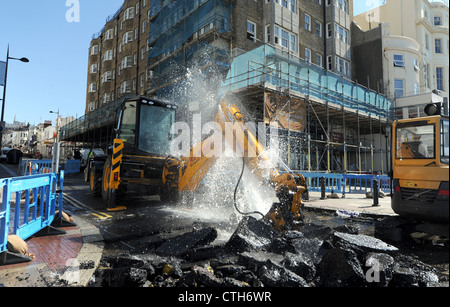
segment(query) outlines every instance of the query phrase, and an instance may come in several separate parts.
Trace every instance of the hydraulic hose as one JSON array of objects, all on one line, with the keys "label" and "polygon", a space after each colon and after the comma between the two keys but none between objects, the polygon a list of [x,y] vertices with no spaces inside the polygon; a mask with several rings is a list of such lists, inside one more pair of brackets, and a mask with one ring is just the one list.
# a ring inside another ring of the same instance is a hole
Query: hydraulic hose
[{"label": "hydraulic hose", "polygon": [[243,163],[241,173],[235,188],[234,195],[234,206],[237,212],[245,216],[254,214],[258,214],[262,216],[264,219],[265,215],[264,214],[258,211],[247,212],[243,212],[238,208],[236,199],[237,193],[238,188],[242,179],[245,168],[245,158],[243,157],[242,159]]}]

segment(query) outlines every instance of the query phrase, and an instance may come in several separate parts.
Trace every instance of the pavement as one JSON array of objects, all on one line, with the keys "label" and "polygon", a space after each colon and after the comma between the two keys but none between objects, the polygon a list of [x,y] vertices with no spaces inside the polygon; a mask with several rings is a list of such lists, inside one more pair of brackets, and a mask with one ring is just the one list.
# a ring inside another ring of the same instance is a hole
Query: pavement
[{"label": "pavement", "polygon": [[[4,266],[0,266],[0,287],[42,287],[55,286],[86,287],[100,262],[104,248],[104,241],[99,229],[81,216],[73,215],[75,226],[63,228],[67,234],[43,237],[33,237],[27,240],[29,252],[35,254],[35,259],[29,262]],[[324,210],[336,212],[338,210],[347,214],[355,213],[371,215],[388,216],[395,215],[390,206],[390,197],[379,198],[379,206],[373,206],[373,199],[367,199],[365,195],[351,194],[346,194],[345,198],[327,198],[321,201],[319,192],[310,192],[310,200],[303,202],[308,210]]]}]

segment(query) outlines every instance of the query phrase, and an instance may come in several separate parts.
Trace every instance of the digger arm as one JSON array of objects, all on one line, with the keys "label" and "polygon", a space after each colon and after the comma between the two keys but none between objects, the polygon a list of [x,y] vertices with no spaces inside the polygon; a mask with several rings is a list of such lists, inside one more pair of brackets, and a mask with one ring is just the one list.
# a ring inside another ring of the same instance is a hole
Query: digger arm
[{"label": "digger arm", "polygon": [[278,209],[274,208],[269,212],[271,220],[278,220],[277,223],[281,223],[281,215],[283,215],[282,219],[286,223],[293,220],[298,220],[303,218],[302,211],[302,195],[306,190],[306,181],[302,175],[295,175],[288,168],[282,175],[277,169],[270,159],[265,150],[263,145],[258,141],[257,137],[246,128],[244,117],[235,105],[228,106],[226,103],[221,103],[215,118],[216,123],[223,135],[213,135],[193,147],[190,152],[190,157],[181,157],[178,169],[178,191],[195,191],[204,177],[217,159],[217,152],[215,149],[216,144],[224,139],[233,148],[234,152],[245,159],[245,163],[260,180],[274,187],[280,202]]}]

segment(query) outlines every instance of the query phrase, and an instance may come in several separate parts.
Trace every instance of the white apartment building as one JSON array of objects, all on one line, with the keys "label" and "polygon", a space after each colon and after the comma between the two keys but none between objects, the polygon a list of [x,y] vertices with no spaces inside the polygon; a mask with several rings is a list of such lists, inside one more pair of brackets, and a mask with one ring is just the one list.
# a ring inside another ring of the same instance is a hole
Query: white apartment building
[{"label": "white apartment building", "polygon": [[[377,27],[382,23],[389,24],[389,36],[386,40],[385,54],[393,59],[401,68],[404,64],[405,72],[389,67],[390,92],[399,97],[428,93],[437,90],[442,97],[446,97],[448,102],[449,82],[449,13],[448,4],[439,1],[417,0],[387,0],[385,4],[354,17],[355,22],[364,32]],[[419,77],[419,85],[414,83],[416,71]],[[417,62],[409,63],[415,60],[417,56]],[[400,77],[403,73],[404,78]]]}]

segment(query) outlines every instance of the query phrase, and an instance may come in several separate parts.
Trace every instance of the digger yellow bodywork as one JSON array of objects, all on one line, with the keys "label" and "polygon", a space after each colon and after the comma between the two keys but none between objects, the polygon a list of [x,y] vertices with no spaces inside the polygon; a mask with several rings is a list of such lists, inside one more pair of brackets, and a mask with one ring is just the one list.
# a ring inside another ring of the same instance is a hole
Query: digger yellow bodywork
[{"label": "digger yellow bodywork", "polygon": [[[224,102],[220,104],[219,110],[215,118],[215,123],[219,126],[227,143],[232,146],[234,151],[242,156],[247,166],[258,179],[271,185],[275,190],[282,204],[275,204],[266,216],[267,219],[273,222],[275,228],[281,230],[289,223],[303,219],[302,205],[302,194],[307,190],[305,178],[299,174],[293,174],[288,170],[281,174],[269,158],[263,146],[258,140],[256,136],[246,129],[244,117],[236,105],[228,105]],[[183,157],[179,159],[170,159],[163,172],[163,182],[177,187],[179,192],[188,191],[195,191],[204,177],[217,159],[217,155],[211,154],[214,150],[214,135],[191,148],[189,157]],[[177,183],[172,179],[178,177]]]},{"label": "digger yellow bodywork", "polygon": [[448,223],[449,215],[448,193],[449,177],[448,150],[449,143],[448,136],[448,117],[438,116],[430,116],[418,118],[400,120],[393,122],[393,184],[392,207],[395,212],[403,216],[432,221],[440,221]]}]

